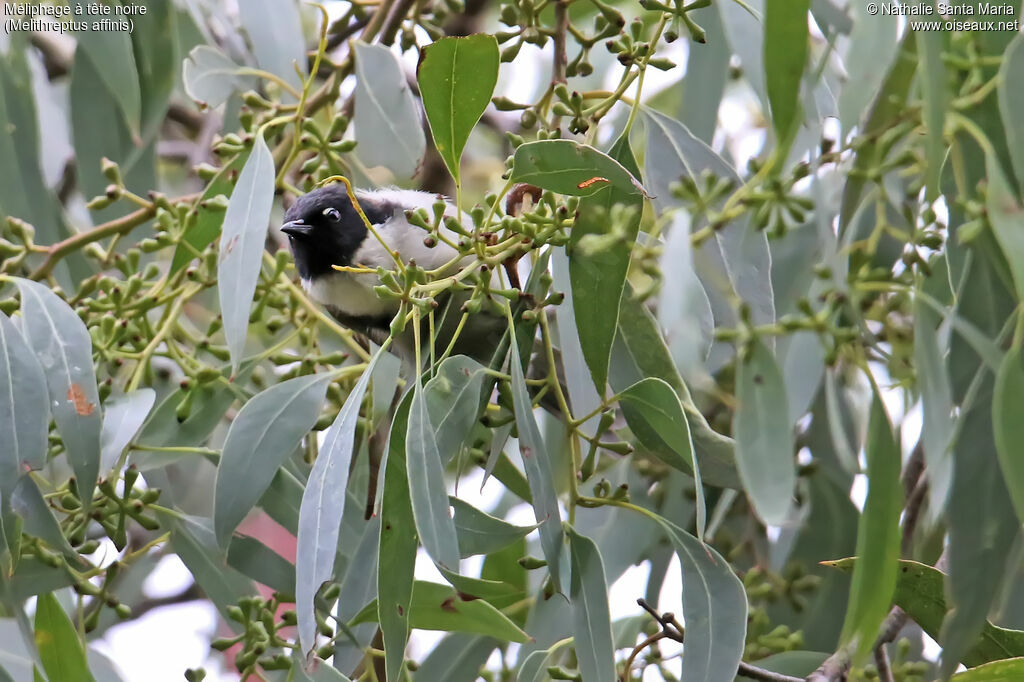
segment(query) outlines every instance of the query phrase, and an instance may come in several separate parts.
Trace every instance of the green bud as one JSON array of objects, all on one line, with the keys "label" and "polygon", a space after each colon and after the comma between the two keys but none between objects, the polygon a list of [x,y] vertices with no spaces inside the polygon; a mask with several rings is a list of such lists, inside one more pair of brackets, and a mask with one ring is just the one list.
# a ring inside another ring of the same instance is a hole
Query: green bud
[{"label": "green bud", "polygon": [[101,168],[104,175],[109,181],[118,185],[122,185],[122,180],[118,164],[105,157],[101,158]]},{"label": "green bud", "polygon": [[543,559],[530,556],[524,556],[517,560],[518,564],[526,570],[535,570],[547,566],[547,562]]}]

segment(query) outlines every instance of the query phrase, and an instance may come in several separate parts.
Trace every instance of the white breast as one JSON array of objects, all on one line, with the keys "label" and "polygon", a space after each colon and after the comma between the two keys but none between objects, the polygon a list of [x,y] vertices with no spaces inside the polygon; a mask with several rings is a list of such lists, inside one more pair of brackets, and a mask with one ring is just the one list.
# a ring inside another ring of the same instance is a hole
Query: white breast
[{"label": "white breast", "polygon": [[302,284],[313,300],[323,305],[332,306],[351,316],[363,316],[374,317],[395,315],[398,308],[397,301],[380,299],[372,289],[381,283],[376,275],[336,272],[320,276],[313,280],[302,279]]}]

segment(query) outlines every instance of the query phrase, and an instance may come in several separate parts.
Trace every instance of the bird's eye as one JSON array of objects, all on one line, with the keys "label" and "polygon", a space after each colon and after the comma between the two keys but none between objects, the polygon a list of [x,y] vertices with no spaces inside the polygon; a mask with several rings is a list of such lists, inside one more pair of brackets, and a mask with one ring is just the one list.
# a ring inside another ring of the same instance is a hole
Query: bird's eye
[{"label": "bird's eye", "polygon": [[329,207],[323,210],[322,215],[328,218],[332,221],[336,222],[341,220],[340,214],[338,210],[332,207]]}]

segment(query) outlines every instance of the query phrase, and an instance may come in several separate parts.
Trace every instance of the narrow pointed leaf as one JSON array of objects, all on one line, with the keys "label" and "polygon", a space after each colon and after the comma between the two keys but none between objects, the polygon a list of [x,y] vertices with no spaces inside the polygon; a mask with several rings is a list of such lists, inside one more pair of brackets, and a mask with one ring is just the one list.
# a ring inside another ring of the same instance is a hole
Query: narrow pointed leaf
[{"label": "narrow pointed leaf", "polygon": [[[473,633],[490,636],[505,641],[522,643],[530,640],[529,636],[493,606],[484,600],[463,601],[451,586],[416,580],[411,604],[411,627],[418,629]],[[350,624],[375,621],[378,615],[376,603],[372,603],[355,616]]]},{"label": "narrow pointed leaf", "polygon": [[0,495],[7,497],[25,468],[38,469],[44,465],[48,446],[47,442],[49,411],[45,376],[34,353],[9,318],[0,311],[0,441],[5,444],[0,450]]},{"label": "narrow pointed leaf", "polygon": [[1024,439],[1024,419],[1021,419],[1021,407],[1024,403],[1024,361],[1019,343],[1006,353],[996,379],[993,400],[993,421],[995,440],[998,455],[1005,482],[1019,519],[1024,520],[1024,460],[1021,456],[1020,446]]},{"label": "narrow pointed leaf", "polygon": [[522,144],[516,149],[510,181],[533,184],[560,194],[579,196],[590,196],[612,187],[629,194],[647,195],[639,181],[622,163],[592,147],[569,140],[542,140]]},{"label": "narrow pointed leaf", "polygon": [[555,490],[550,460],[542,437],[532,411],[532,405],[523,374],[517,342],[510,343],[511,355],[512,392],[516,422],[519,433],[519,444],[523,465],[531,490],[535,518],[540,525],[541,544],[556,591],[562,592],[561,561],[563,546],[563,534],[557,496]]},{"label": "narrow pointed leaf", "polygon": [[104,406],[104,414],[101,435],[101,458],[100,467],[101,471],[108,471],[116,465],[123,451],[138,433],[154,405],[156,394],[152,388],[141,388],[127,394],[108,399]]},{"label": "narrow pointed leaf", "polygon": [[442,362],[435,375],[424,387],[424,399],[433,429],[438,451],[443,462],[447,462],[459,452],[479,416],[480,399],[485,377],[485,370],[478,362],[466,356],[459,355],[447,358]]},{"label": "narrow pointed leaf", "polygon": [[388,444],[383,481],[377,584],[378,604],[377,612],[384,643],[387,682],[397,682],[402,669],[405,648],[408,641],[417,543],[407,474],[405,441],[412,397],[412,393],[408,391],[395,413]]},{"label": "narrow pointed leaf", "polygon": [[[601,397],[605,394],[610,356],[633,245],[639,229],[642,210],[642,196],[631,187],[615,185],[581,200],[567,250],[575,320],[583,355],[591,374],[597,392]],[[610,151],[610,157],[631,173],[639,174],[627,136],[621,136]]]},{"label": "narrow pointed leaf", "polygon": [[259,274],[270,212],[273,203],[275,171],[273,158],[262,135],[256,135],[251,153],[241,172],[225,213],[219,251],[218,270],[218,291],[225,335],[232,362],[233,370],[237,372],[244,353],[252,300]]},{"label": "narrow pointed leaf", "polygon": [[497,41],[492,35],[475,34],[464,37],[446,37],[432,43],[425,48],[417,70],[417,78],[424,108],[437,150],[457,183],[460,177],[459,164],[463,150],[471,132],[490,102],[498,77],[499,55]]},{"label": "narrow pointed leaf", "polygon": [[747,600],[743,585],[726,560],[712,548],[668,521],[662,520],[661,525],[665,528],[681,562],[682,576],[683,613],[690,655],[684,658],[681,682],[732,682],[744,649],[747,618]]},{"label": "narrow pointed leaf", "polygon": [[99,396],[92,358],[92,342],[85,325],[71,307],[46,287],[30,280],[16,279],[22,298],[23,332],[26,340],[34,350],[45,375],[52,413],[77,479],[83,500],[91,500],[99,469],[101,421]]},{"label": "narrow pointed leaf", "polygon": [[660,379],[648,377],[634,384],[619,394],[624,415],[630,428],[641,442],[656,456],[670,466],[686,473],[695,479],[696,498],[696,525],[698,538],[703,538],[706,522],[706,510],[699,460],[694,448],[689,427],[678,396],[669,384]]},{"label": "narrow pointed leaf", "polygon": [[676,211],[659,264],[663,277],[662,287],[658,302],[657,317],[661,326],[665,331],[665,341],[680,372],[688,381],[706,376],[704,362],[710,350],[714,327],[713,313],[710,302],[695,270],[689,216],[684,211]]},{"label": "narrow pointed leaf", "polygon": [[810,8],[810,0],[766,0],[764,24],[764,62],[766,90],[771,109],[772,123],[778,145],[785,149],[796,134],[800,119],[800,87],[808,51],[808,12]]},{"label": "narrow pointed leaf", "polygon": [[449,512],[448,498],[441,461],[427,409],[423,390],[417,386],[411,403],[406,440],[407,471],[415,524],[422,543],[427,552],[438,565],[457,572],[459,565],[459,548],[454,522]]},{"label": "narrow pointed leaf", "polygon": [[456,497],[450,497],[449,500],[455,511],[454,520],[456,528],[461,556],[466,557],[479,554],[489,554],[500,550],[532,532],[537,526],[518,526],[497,518],[478,509]]},{"label": "narrow pointed leaf", "polygon": [[52,592],[38,596],[35,617],[35,642],[47,676],[51,680],[65,682],[95,682],[90,672],[82,643],[70,620]]},{"label": "narrow pointed leaf", "polygon": [[842,641],[854,643],[859,656],[864,656],[873,646],[880,627],[889,610],[897,582],[900,544],[899,529],[899,518],[902,507],[902,490],[900,486],[900,450],[881,399],[876,394],[872,404],[866,448],[868,465],[868,493],[858,530],[857,552],[858,560],[852,579],[848,608],[843,630]]},{"label": "narrow pointed leaf", "polygon": [[951,679],[956,682],[1017,682],[1024,678],[1024,658],[1015,658],[996,661],[954,675]]},{"label": "narrow pointed leaf", "polygon": [[214,499],[214,526],[219,544],[226,548],[233,532],[266,491],[278,470],[317,421],[331,374],[315,374],[297,377],[272,386],[246,402],[233,421],[226,437],[219,464]]},{"label": "narrow pointed leaf", "polygon": [[1020,228],[1021,219],[1024,215],[1024,210],[1002,171],[1000,162],[996,156],[991,154],[986,157],[986,164],[988,185],[987,200],[988,215],[995,236],[1009,265],[1018,297],[1024,299],[1024,232]]},{"label": "narrow pointed leaf", "polygon": [[1001,62],[998,87],[999,108],[1007,138],[1007,147],[1013,163],[1014,172],[1019,179],[1024,179],[1024,91],[1018,86],[1024,78],[1024,36],[1017,35],[1006,49]]},{"label": "narrow pointed leaf", "polygon": [[947,367],[944,361],[936,327],[938,317],[931,308],[923,305],[919,299],[915,302],[914,323],[914,360],[916,364],[922,407],[923,425],[921,437],[928,474],[930,507],[934,515],[940,514],[945,507],[949,492],[953,465],[951,449],[954,431],[952,391]]},{"label": "narrow pointed leaf", "polygon": [[200,45],[193,48],[183,63],[183,83],[186,94],[198,103],[211,107],[216,107],[224,103],[233,92],[239,92],[252,88],[257,82],[256,77],[243,75],[240,66],[219,50],[208,45]]},{"label": "narrow pointed leaf", "polygon": [[260,67],[278,76],[300,89],[307,70],[306,44],[303,33],[299,5],[295,0],[247,0],[238,6],[238,14],[242,25],[249,37],[251,46]]},{"label": "narrow pointed leaf", "polygon": [[751,343],[749,356],[738,363],[737,378],[736,407],[733,430],[736,437],[736,453],[741,477],[755,510],[767,525],[783,525],[792,507],[792,499],[796,483],[794,439],[782,374],[773,354],[761,340],[757,339]]},{"label": "narrow pointed leaf", "polygon": [[583,679],[596,682],[616,682],[618,678],[616,674],[614,656],[615,647],[613,643],[605,573],[600,553],[593,540],[570,529],[569,536],[572,575],[571,579],[570,596],[573,610],[575,650],[579,669]]},{"label": "narrow pointed leaf", "polygon": [[420,114],[397,58],[388,47],[357,42],[354,46],[356,76],[355,103],[355,123],[358,156],[367,167],[383,166],[400,178],[412,177],[418,171],[426,148]]},{"label": "narrow pointed leaf", "polygon": [[314,614],[314,598],[323,583],[331,579],[337,550],[339,532],[344,510],[349,471],[354,445],[356,427],[363,399],[380,351],[365,369],[346,399],[335,420],[324,434],[322,444],[303,493],[299,513],[296,562],[296,586],[295,590],[299,640],[303,652],[309,652],[316,644],[316,624]]}]

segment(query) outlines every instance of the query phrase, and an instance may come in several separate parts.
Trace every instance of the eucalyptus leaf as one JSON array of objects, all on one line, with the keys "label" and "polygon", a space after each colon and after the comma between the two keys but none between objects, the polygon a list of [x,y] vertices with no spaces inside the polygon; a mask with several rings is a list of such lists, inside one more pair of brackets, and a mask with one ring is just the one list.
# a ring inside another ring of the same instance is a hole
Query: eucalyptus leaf
[{"label": "eucalyptus leaf", "polygon": [[539,140],[520,145],[516,150],[510,181],[531,184],[561,194],[579,196],[591,196],[612,186],[625,193],[646,196],[646,192],[635,176],[620,162],[590,146],[581,144],[571,140]]},{"label": "eucalyptus leaf", "polygon": [[436,446],[442,462],[447,462],[460,451],[477,419],[480,406],[480,397],[484,386],[485,368],[474,360],[466,356],[459,355],[446,358],[437,369],[435,375],[423,387],[423,397],[433,430],[432,438],[436,440]]},{"label": "eucalyptus leaf", "polygon": [[425,139],[418,110],[396,56],[385,46],[354,42],[356,80],[354,120],[359,157],[367,167],[384,166],[399,178],[413,177],[418,171],[425,152]]},{"label": "eucalyptus leaf", "polygon": [[879,629],[889,610],[897,582],[900,546],[899,519],[903,501],[903,494],[899,479],[901,458],[899,443],[895,438],[884,406],[876,393],[872,404],[866,448],[868,467],[868,493],[857,534],[857,555],[859,559],[853,575],[842,640],[853,644],[858,657],[863,657],[873,648]]},{"label": "eucalyptus leaf", "polygon": [[[416,581],[413,590],[410,621],[412,627],[417,629],[472,633],[490,636],[500,640],[521,643],[530,640],[528,635],[488,602],[479,599],[464,601],[452,587],[430,582]],[[376,602],[367,606],[351,621],[351,625],[376,621],[378,612]]]},{"label": "eucalyptus leaf", "polygon": [[425,47],[417,69],[417,76],[424,108],[430,126],[436,149],[458,184],[460,176],[459,165],[463,150],[471,132],[490,102],[498,77],[499,56],[497,40],[492,36],[484,33],[461,37],[444,37]]},{"label": "eucalyptus leaf", "polygon": [[126,394],[110,398],[105,402],[101,438],[101,448],[100,471],[108,471],[117,464],[123,451],[140,431],[154,404],[156,397],[155,391],[150,388],[141,388]]},{"label": "eucalyptus leaf", "polygon": [[34,353],[10,319],[0,311],[0,439],[5,445],[0,453],[0,497],[8,498],[24,468],[39,469],[44,465],[48,446],[47,442],[49,411],[45,376]]},{"label": "eucalyptus leaf", "polygon": [[572,575],[570,593],[574,617],[574,642],[578,666],[583,679],[596,682],[617,682],[611,624],[605,575],[600,552],[592,540],[570,529],[569,536]]},{"label": "eucalyptus leaf", "polygon": [[[1007,145],[1015,173],[1018,178],[1024,179],[1024,94],[1017,85],[1024,76],[1024,36],[1017,35],[1006,49],[1000,65],[998,87],[999,108],[1006,133]],[[1018,190],[1017,195],[1024,189],[1024,184]]]},{"label": "eucalyptus leaf", "polygon": [[413,514],[418,534],[423,545],[430,557],[441,567],[458,572],[459,562],[459,546],[454,522],[450,514],[443,467],[426,406],[423,390],[418,385],[414,390],[406,435],[406,459]]},{"label": "eucalyptus leaf", "polygon": [[1019,341],[1006,353],[996,379],[993,400],[993,421],[995,440],[1000,464],[1006,485],[1014,504],[1018,518],[1024,520],[1024,461],[1021,457],[1019,447],[1024,437],[1024,420],[1021,419],[1020,408],[1024,401],[1024,362]]},{"label": "eucalyptus leaf", "polygon": [[237,9],[242,26],[248,35],[252,49],[261,68],[280,77],[300,90],[307,70],[306,43],[303,33],[299,5],[296,0],[245,0]]},{"label": "eucalyptus leaf", "polygon": [[382,352],[378,351],[355,384],[334,421],[324,434],[318,455],[303,493],[299,513],[296,558],[296,585],[295,589],[299,639],[303,651],[307,652],[315,647],[316,625],[314,614],[314,598],[321,585],[332,577],[340,526],[343,518],[349,471],[354,445],[356,427],[362,402],[376,362]]},{"label": "eucalyptus leaf", "polygon": [[46,593],[39,596],[36,603],[35,622],[35,636],[36,644],[46,674],[50,680],[65,682],[95,682],[89,668],[82,642],[70,620],[53,593]]},{"label": "eucalyptus leaf", "polygon": [[[800,87],[808,52],[808,12],[810,8],[810,0],[766,0],[764,20],[764,65],[766,89],[771,109],[773,127],[778,145],[782,149],[788,148],[790,142],[795,136],[800,120]],[[779,153],[779,158],[784,158],[784,154]]]},{"label": "eucalyptus leaf", "polygon": [[554,588],[561,593],[563,587],[562,573],[563,535],[560,514],[549,455],[533,413],[531,399],[526,387],[517,342],[512,341],[510,369],[512,377],[511,385],[516,422],[519,433],[519,449],[533,499],[534,516],[540,527],[541,544]]},{"label": "eucalyptus leaf", "polygon": [[454,521],[458,537],[459,549],[462,557],[496,552],[524,537],[536,528],[536,526],[517,526],[483,512],[457,497],[450,497],[449,501],[455,511]]},{"label": "eucalyptus leaf", "polygon": [[81,498],[89,504],[99,471],[101,421],[98,390],[92,358],[92,342],[85,325],[71,307],[45,286],[31,280],[15,278],[22,300],[23,332],[27,342],[34,350],[45,375],[52,414],[76,476]]},{"label": "eucalyptus leaf", "polygon": [[218,291],[223,323],[223,330],[231,357],[233,370],[237,371],[244,353],[252,301],[259,274],[269,218],[274,196],[275,171],[273,158],[262,136],[258,134],[253,141],[253,149],[241,172],[225,213],[218,257]]},{"label": "eucalyptus leaf", "polygon": [[757,515],[768,525],[782,525],[788,517],[793,505],[792,499],[796,484],[795,447],[788,401],[781,371],[772,353],[761,339],[754,339],[748,348],[748,355],[738,362],[736,388],[737,407],[734,414],[733,429],[736,439],[736,456],[740,474]]},{"label": "eucalyptus leaf", "polygon": [[254,88],[258,80],[254,76],[246,75],[242,67],[237,64],[217,48],[207,45],[197,45],[183,62],[182,80],[186,94],[198,103],[211,107],[217,107],[224,103],[232,93]]}]

